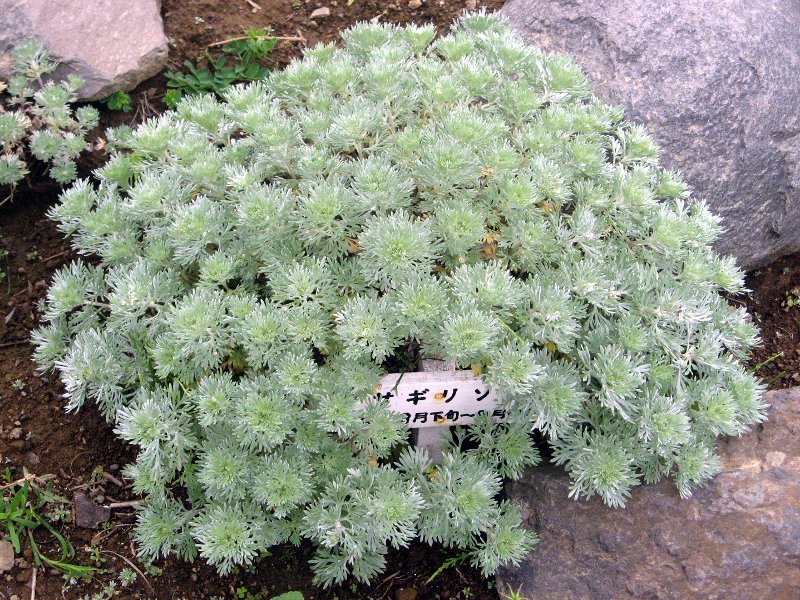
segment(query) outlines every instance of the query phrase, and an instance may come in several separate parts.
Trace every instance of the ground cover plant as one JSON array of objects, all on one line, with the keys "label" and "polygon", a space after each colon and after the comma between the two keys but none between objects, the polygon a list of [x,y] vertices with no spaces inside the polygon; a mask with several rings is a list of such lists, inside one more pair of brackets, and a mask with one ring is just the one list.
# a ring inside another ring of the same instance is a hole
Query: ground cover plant
[{"label": "ground cover plant", "polygon": [[74,110],[69,106],[77,99],[76,92],[84,83],[78,75],[70,74],[64,81],[45,81],[43,77],[53,72],[59,64],[51,58],[44,46],[34,40],[27,40],[13,49],[14,73],[7,83],[0,81],[0,186],[14,186],[27,175],[31,158],[50,164],[49,175],[59,183],[69,183],[77,177],[76,159],[88,146],[86,134],[98,124],[99,112],[89,105]]},{"label": "ground cover plant", "polygon": [[184,95],[208,93],[222,94],[232,85],[239,82],[261,80],[267,76],[268,70],[263,63],[278,41],[267,36],[267,30],[252,28],[241,38],[233,39],[221,47],[222,54],[215,57],[207,50],[204,55],[205,67],[188,60],[184,61],[185,72],[171,71],[166,73],[168,90],[165,96],[165,104],[173,109]]},{"label": "ground cover plant", "polygon": [[[143,124],[129,138],[113,140],[111,161],[67,191],[50,214],[80,253],[92,258],[57,272],[43,309],[47,324],[34,334],[38,362],[61,373],[71,411],[91,400],[141,452],[126,472],[150,502],[140,512],[136,538],[145,554],[200,555],[226,572],[279,543],[307,538],[319,545],[313,566],[320,584],[375,577],[389,547],[405,547],[414,537],[468,550],[469,560],[487,573],[527,552],[536,538],[520,528],[518,511],[496,499],[502,477],[517,477],[540,458],[529,431],[543,432],[572,478],[575,498],[599,495],[611,506],[622,506],[632,485],[671,476],[684,496],[719,470],[713,440],[720,434],[737,435],[765,417],[760,385],[739,361],[757,341],[757,330],[718,294],[742,291],[742,277],[735,264],[710,250],[720,226],[702,203],[692,201],[678,175],[659,169],[656,148],[644,130],[624,121],[621,111],[593,98],[584,76],[568,59],[543,55],[509,32],[497,17],[480,13],[463,17],[451,35],[435,40],[434,28],[362,24],[344,33],[344,49],[324,44],[262,82],[230,88],[221,99],[206,94],[184,99],[175,110]],[[383,371],[416,355],[439,355],[482,373],[510,412],[505,424],[483,419],[457,435],[440,466],[407,445],[404,421],[371,396]]]}]

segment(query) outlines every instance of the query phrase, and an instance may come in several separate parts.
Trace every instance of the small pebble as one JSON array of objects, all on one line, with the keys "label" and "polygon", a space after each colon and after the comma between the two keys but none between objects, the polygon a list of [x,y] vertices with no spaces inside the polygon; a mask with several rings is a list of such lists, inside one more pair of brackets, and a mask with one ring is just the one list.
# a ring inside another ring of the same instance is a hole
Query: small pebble
[{"label": "small pebble", "polygon": [[119,465],[115,463],[110,465],[109,466],[109,471],[111,472],[115,472],[119,470]]},{"label": "small pebble", "polygon": [[0,539],[0,573],[10,571],[14,565],[14,550],[12,544],[8,541],[4,539]]},{"label": "small pebble", "polygon": [[23,461],[26,466],[30,467],[38,465],[40,461],[39,457],[33,452],[29,451],[30,452],[26,452],[23,458]]},{"label": "small pebble", "polygon": [[408,7],[413,10],[415,10],[419,8],[422,4],[422,0],[410,0],[408,4]]},{"label": "small pebble", "polygon": [[330,16],[330,9],[327,7],[316,8],[311,14],[310,17],[311,19],[320,18],[324,18]]},{"label": "small pebble", "polygon": [[93,501],[84,492],[76,492],[74,499],[74,522],[77,527],[92,529],[98,529],[101,524],[109,520],[110,516],[110,510],[108,507],[100,506]]},{"label": "small pebble", "polygon": [[10,431],[9,436],[8,436],[10,440],[17,440],[21,439],[22,435],[23,432],[21,427],[16,427]]},{"label": "small pebble", "polygon": [[395,591],[395,600],[415,600],[418,594],[418,590],[415,588],[400,588]]},{"label": "small pebble", "polygon": [[477,0],[466,0],[465,4],[465,8],[468,10],[475,10],[477,6]]}]

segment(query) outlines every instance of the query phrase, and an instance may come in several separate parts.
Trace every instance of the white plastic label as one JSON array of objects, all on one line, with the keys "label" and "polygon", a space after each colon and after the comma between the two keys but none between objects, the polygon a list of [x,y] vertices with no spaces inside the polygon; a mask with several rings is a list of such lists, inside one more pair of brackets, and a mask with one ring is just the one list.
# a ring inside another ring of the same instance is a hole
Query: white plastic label
[{"label": "white plastic label", "polygon": [[498,420],[504,420],[506,411],[498,406],[496,394],[478,377],[470,371],[447,371],[413,372],[401,374],[388,374],[382,377],[379,389],[372,397],[388,401],[391,410],[403,415],[410,428],[464,425],[472,423],[477,414],[484,412],[494,416]]}]

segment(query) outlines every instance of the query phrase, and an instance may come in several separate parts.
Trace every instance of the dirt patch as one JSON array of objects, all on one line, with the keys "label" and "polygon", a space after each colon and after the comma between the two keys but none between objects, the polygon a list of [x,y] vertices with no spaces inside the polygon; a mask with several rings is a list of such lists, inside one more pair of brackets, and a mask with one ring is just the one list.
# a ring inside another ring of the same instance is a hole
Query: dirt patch
[{"label": "dirt patch", "polygon": [[753,291],[746,297],[740,298],[761,330],[762,345],[753,351],[751,363],[754,366],[763,365],[755,372],[773,389],[780,389],[800,385],[800,254],[785,257],[768,266],[749,274],[746,286]]}]

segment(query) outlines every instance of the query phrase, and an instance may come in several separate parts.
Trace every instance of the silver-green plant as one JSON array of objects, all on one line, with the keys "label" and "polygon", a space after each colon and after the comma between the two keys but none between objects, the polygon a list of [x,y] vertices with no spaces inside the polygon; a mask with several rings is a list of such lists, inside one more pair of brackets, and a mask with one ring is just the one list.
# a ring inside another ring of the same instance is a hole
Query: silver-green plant
[{"label": "silver-green plant", "polygon": [[[140,510],[136,538],[145,555],[203,556],[225,573],[278,543],[311,539],[319,548],[313,563],[318,583],[328,585],[352,575],[367,582],[383,570],[388,547],[404,547],[414,538],[465,549],[485,574],[524,556],[536,539],[521,527],[518,509],[497,500],[502,476],[515,478],[540,458],[530,432],[542,431],[572,478],[573,498],[600,496],[609,506],[623,506],[632,486],[671,477],[684,497],[719,471],[715,437],[740,434],[766,417],[761,385],[740,363],[759,335],[742,308],[731,307],[720,294],[743,291],[742,272],[710,248],[721,227],[702,202],[693,201],[679,175],[658,167],[656,147],[644,130],[623,120],[622,111],[593,97],[583,73],[566,58],[548,56],[524,43],[496,17],[482,12],[463,16],[448,36],[435,39],[435,28],[361,23],[343,34],[344,48],[320,45],[265,81],[232,88],[223,97],[193,96],[123,139],[107,164],[66,191],[50,215],[88,261],[78,261],[56,274],[43,307],[46,324],[34,334],[39,365],[60,372],[71,411],[91,400],[140,453],[125,472],[150,502]],[[372,396],[384,370],[401,363],[410,347],[481,371],[509,412],[502,424],[483,416],[457,433],[438,466],[421,450],[408,447],[405,421]]]},{"label": "silver-green plant", "polygon": [[14,72],[7,83],[0,81],[0,186],[14,186],[28,174],[28,162],[31,157],[50,165],[49,174],[58,183],[72,182],[78,176],[75,160],[87,147],[86,134],[98,124],[99,112],[91,106],[81,107],[73,111],[69,105],[77,100],[76,92],[84,84],[80,76],[71,73],[64,81],[44,82],[43,76],[52,72],[59,66],[51,57],[43,45],[33,40],[25,40],[13,50]]}]

